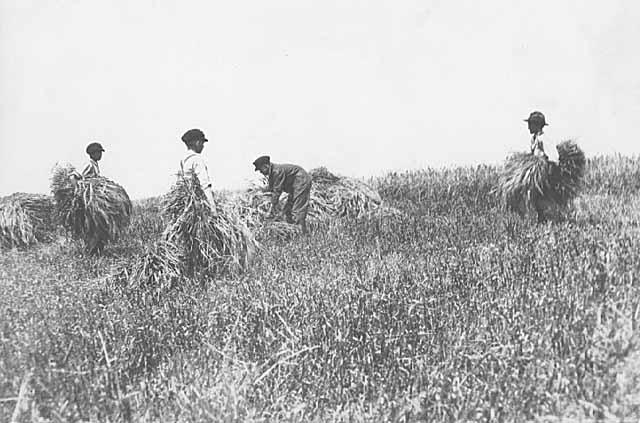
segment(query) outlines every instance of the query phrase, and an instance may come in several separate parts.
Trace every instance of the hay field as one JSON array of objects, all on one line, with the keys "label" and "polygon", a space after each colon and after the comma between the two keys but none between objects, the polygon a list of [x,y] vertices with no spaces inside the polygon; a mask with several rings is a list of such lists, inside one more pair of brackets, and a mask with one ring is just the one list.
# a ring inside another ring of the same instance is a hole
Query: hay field
[{"label": "hay field", "polygon": [[330,220],[315,228],[311,236],[267,241],[248,272],[195,281],[172,272],[170,284],[126,284],[118,271],[142,254],[153,267],[159,250],[152,245],[164,228],[157,198],[135,203],[129,230],[101,257],[84,257],[80,247],[63,239],[27,250],[0,252],[0,421],[10,421],[18,399],[28,407],[27,415],[44,421],[133,421],[137,422],[248,421],[258,422],[499,421],[637,421],[640,416],[640,351],[637,322],[640,306],[640,158],[608,157],[588,160],[585,191],[575,202],[565,221],[541,226],[503,210],[493,192],[499,173],[493,166],[393,173],[372,181],[386,203],[401,210],[402,214]]}]

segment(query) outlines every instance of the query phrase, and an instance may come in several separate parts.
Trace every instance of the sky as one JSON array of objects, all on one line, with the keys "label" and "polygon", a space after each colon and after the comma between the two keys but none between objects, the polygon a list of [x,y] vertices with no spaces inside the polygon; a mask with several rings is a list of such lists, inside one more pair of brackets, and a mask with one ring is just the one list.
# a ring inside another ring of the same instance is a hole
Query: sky
[{"label": "sky", "polygon": [[277,163],[297,163],[308,169],[323,166],[346,176],[363,177],[418,168],[500,163],[509,152],[528,149],[529,135],[524,120],[533,109],[544,112],[549,123],[544,137],[550,144],[574,137],[588,156],[603,154],[639,155],[638,120],[640,113],[640,2],[629,0],[590,2],[567,0],[516,1],[512,0],[399,0],[393,1],[305,0],[235,1],[155,0],[117,1],[83,0],[0,0],[0,196],[16,192],[49,192],[49,176],[55,163],[71,163],[80,168],[86,161],[85,145],[98,140],[106,150],[100,163],[102,174],[124,186],[133,199],[165,194],[186,151],[179,137],[190,128],[202,128],[210,141],[203,152],[215,189],[239,189],[257,177],[251,164],[256,157],[267,153]]}]

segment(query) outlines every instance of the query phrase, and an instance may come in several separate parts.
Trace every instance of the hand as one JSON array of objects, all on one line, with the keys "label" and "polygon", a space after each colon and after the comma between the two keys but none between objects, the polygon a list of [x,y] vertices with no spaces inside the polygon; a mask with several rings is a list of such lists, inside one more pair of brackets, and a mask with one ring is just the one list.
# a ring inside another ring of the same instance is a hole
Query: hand
[{"label": "hand", "polygon": [[218,215],[217,209],[216,209],[215,205],[208,201],[207,200],[207,204],[211,213],[211,214],[213,217],[217,217]]}]

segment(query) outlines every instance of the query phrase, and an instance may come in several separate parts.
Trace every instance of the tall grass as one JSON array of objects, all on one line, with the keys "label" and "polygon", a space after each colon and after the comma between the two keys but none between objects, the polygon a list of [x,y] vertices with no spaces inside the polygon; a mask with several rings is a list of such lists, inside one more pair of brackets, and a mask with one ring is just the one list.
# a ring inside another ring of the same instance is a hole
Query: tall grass
[{"label": "tall grass", "polygon": [[[0,297],[0,388],[0,398],[15,398],[25,374],[30,371],[36,411],[49,420],[190,421],[555,421],[562,417],[591,422],[612,415],[632,421],[638,417],[638,353],[635,323],[640,305],[638,287],[640,263],[640,196],[633,191],[632,178],[613,178],[607,194],[597,190],[608,171],[588,163],[585,193],[574,202],[570,218],[559,224],[537,225],[500,210],[490,193],[498,170],[487,167],[395,174],[380,178],[376,184],[384,200],[405,211],[399,215],[332,221],[311,236],[270,242],[246,274],[219,274],[201,281],[169,273],[170,283],[133,284],[156,272],[121,273],[140,256],[149,266],[170,257],[161,252],[163,245],[144,245],[133,239],[158,237],[153,208],[145,218],[134,217],[131,237],[113,246],[118,255],[79,260],[63,242],[22,252],[12,251],[0,256],[0,289],[15,294]],[[7,420],[16,403],[6,400],[0,403],[0,420]],[[618,172],[615,162],[596,161],[596,166],[611,166],[610,173]]]}]

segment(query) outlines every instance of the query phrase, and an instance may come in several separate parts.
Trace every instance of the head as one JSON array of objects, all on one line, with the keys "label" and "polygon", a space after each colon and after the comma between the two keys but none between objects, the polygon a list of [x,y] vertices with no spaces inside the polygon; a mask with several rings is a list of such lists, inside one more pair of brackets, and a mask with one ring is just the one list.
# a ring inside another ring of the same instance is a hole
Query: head
[{"label": "head", "polygon": [[94,142],[88,145],[86,149],[87,154],[89,155],[92,160],[97,161],[101,160],[102,156],[102,154],[105,150],[103,148],[100,143]]},{"label": "head", "polygon": [[535,111],[530,114],[529,118],[525,119],[528,124],[528,128],[531,134],[534,134],[542,132],[543,127],[547,125],[545,117],[540,111]]},{"label": "head", "polygon": [[261,156],[254,161],[253,164],[255,168],[255,171],[260,171],[264,176],[268,176],[271,168],[270,156]]},{"label": "head", "polygon": [[208,142],[204,134],[201,130],[197,129],[191,129],[185,132],[181,138],[189,150],[191,150],[197,153],[201,153],[204,147],[204,143]]}]

